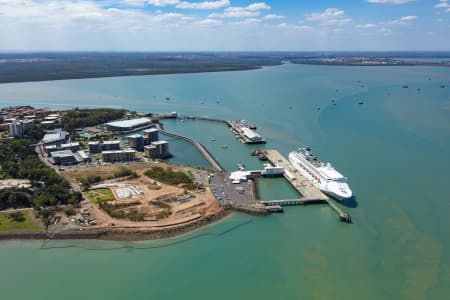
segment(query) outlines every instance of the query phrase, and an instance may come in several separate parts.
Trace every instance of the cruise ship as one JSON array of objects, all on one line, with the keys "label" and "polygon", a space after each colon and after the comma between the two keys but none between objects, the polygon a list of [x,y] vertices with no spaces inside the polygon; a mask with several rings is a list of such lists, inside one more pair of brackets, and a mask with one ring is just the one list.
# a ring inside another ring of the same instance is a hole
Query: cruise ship
[{"label": "cruise ship", "polygon": [[301,174],[310,179],[313,184],[323,192],[336,199],[341,201],[352,197],[352,192],[347,182],[347,178],[333,168],[333,166],[329,163],[323,163],[313,154],[309,148],[300,148],[296,151],[294,151],[289,154],[289,160],[293,165]]}]

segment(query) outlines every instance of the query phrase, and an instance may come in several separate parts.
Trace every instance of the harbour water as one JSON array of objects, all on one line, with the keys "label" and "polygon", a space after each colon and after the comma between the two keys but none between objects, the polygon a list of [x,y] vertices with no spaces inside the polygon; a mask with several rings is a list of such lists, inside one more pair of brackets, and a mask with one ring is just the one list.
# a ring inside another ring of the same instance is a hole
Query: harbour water
[{"label": "harbour water", "polygon": [[[171,299],[356,299],[447,299],[450,292],[450,185],[450,69],[422,67],[346,67],[286,65],[251,71],[71,80],[0,85],[0,106],[26,104],[38,107],[59,108],[105,106],[122,107],[144,112],[171,112],[218,117],[228,119],[246,119],[258,125],[258,132],[269,141],[265,147],[278,149],[284,154],[302,145],[310,145],[322,160],[330,161],[347,177],[356,199],[342,207],[352,215],[354,225],[340,223],[331,209],[324,205],[286,208],[284,214],[259,217],[236,214],[220,222],[184,236],[169,240],[126,243],[95,241],[52,241],[42,250],[40,241],[13,241],[0,243],[0,280],[4,299],[80,299],[113,299],[136,298]],[[212,152],[227,170],[235,170],[237,163],[244,163],[248,169],[260,168],[262,164],[248,153],[261,146],[246,146],[237,141],[225,125],[211,122],[167,120],[165,129],[198,139]],[[268,179],[260,182],[261,197],[265,199],[295,198],[295,192],[283,179]],[[205,161],[179,141],[173,143],[174,161],[204,165]]]}]

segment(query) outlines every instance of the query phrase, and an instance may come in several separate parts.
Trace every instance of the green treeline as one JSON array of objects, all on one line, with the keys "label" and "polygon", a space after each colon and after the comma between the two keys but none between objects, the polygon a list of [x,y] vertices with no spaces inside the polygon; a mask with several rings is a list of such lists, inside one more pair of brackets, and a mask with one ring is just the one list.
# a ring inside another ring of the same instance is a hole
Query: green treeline
[{"label": "green treeline", "polygon": [[41,207],[65,204],[78,204],[81,199],[81,194],[77,192],[72,192],[70,185],[65,178],[60,175],[40,161],[32,146],[37,140],[26,138],[22,139],[4,140],[0,142],[0,178],[10,178],[27,179],[31,181],[32,189],[8,189],[0,192],[0,209],[23,207],[33,207],[37,208]]},{"label": "green treeline", "polygon": [[[92,78],[118,76],[162,74],[189,73],[246,70],[254,69],[269,65],[279,65],[283,59],[283,54],[247,53],[21,53],[17,54],[0,54],[0,58],[6,59],[2,64],[2,72],[0,72],[0,83],[84,78]],[[23,60],[17,62],[17,57]]]},{"label": "green treeline", "polygon": [[113,109],[103,108],[101,109],[77,109],[66,111],[63,116],[61,121],[63,128],[67,131],[72,132],[76,129],[101,124],[122,118],[126,110],[117,109]]},{"label": "green treeline", "polygon": [[146,171],[145,171],[144,175],[148,177],[169,185],[181,185],[185,188],[191,190],[202,187],[198,183],[194,182],[193,178],[185,173],[179,171],[175,171],[171,168],[165,168],[157,166],[155,166]]},{"label": "green treeline", "polygon": [[98,183],[102,181],[102,180],[106,180],[123,177],[127,177],[136,178],[138,177],[137,173],[128,168],[124,167],[121,167],[110,176],[106,176],[92,175],[81,178],[80,180],[82,188],[83,191],[87,191],[92,184]]},{"label": "green treeline", "polygon": [[144,174],[149,177],[167,184],[173,185],[184,184],[192,183],[193,181],[191,177],[190,177],[186,174],[182,172],[175,171],[171,168],[164,169],[163,167],[155,166],[147,170]]}]

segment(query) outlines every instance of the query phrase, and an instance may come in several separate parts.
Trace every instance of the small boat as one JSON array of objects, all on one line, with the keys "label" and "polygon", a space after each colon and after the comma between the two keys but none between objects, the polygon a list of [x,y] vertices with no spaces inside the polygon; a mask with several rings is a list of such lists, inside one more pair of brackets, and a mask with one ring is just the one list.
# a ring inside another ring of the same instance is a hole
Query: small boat
[{"label": "small boat", "polygon": [[216,141],[216,139],[212,138],[214,139],[211,139],[212,142]]},{"label": "small boat", "polygon": [[357,103],[361,105],[365,103],[361,100]]},{"label": "small boat", "polygon": [[250,153],[252,156],[257,156],[261,155],[262,151],[261,153],[261,150],[255,150]]},{"label": "small boat", "polygon": [[245,169],[245,165],[241,163],[238,163],[237,165],[238,169],[242,171],[243,170]]},{"label": "small boat", "polygon": [[446,86],[445,85],[441,85],[440,88],[445,88]]},{"label": "small boat", "polygon": [[224,149],[228,148],[228,145],[221,145],[221,148],[225,148]]},{"label": "small boat", "polygon": [[421,91],[421,88],[417,88],[417,91]]},{"label": "small boat", "polygon": [[170,97],[166,97],[165,100],[168,101],[170,100]]},{"label": "small boat", "polygon": [[268,159],[266,155],[264,153],[260,153],[262,154],[258,155],[258,159],[262,161],[266,161]]},{"label": "small boat", "polygon": [[408,88],[408,85],[403,85],[402,88]]}]

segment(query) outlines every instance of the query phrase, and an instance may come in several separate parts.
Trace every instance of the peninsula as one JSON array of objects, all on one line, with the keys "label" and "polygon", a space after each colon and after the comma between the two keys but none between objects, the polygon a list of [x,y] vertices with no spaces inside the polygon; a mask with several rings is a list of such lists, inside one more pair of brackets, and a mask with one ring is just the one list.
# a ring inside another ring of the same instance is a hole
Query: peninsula
[{"label": "peninsula", "polygon": [[[262,170],[245,170],[241,163],[238,171],[228,173],[203,145],[191,138],[165,131],[163,121],[168,118],[177,118],[181,121],[221,122],[229,126],[237,141],[246,144],[265,144],[266,140],[256,133],[256,126],[244,120],[230,121],[212,118],[179,115],[175,112],[167,114],[139,113],[121,109],[76,109],[52,111],[25,106],[15,106],[1,109],[0,159],[0,239],[30,238],[39,239],[62,239],[87,238],[125,240],[153,239],[177,235],[222,218],[233,210],[260,215],[284,211],[282,206],[320,203],[327,204],[336,211],[341,221],[351,223],[351,217],[339,209],[316,187],[296,184],[304,179],[295,177],[289,162],[276,150],[258,150],[250,153],[262,161],[269,161]],[[285,177],[299,193],[299,199],[264,201],[259,200],[256,181],[260,177]],[[210,164],[210,168],[169,164],[166,159],[171,158],[170,142],[163,137],[179,139],[192,144]]]}]

